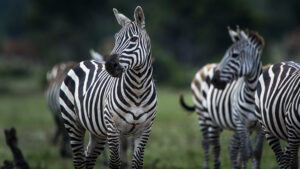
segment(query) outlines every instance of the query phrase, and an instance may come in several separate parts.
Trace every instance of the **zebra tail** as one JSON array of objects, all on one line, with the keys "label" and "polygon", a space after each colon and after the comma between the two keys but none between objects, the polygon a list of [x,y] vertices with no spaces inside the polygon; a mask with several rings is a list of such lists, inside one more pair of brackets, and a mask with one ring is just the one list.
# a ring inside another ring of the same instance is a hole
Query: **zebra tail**
[{"label": "zebra tail", "polygon": [[181,106],[186,110],[190,112],[194,112],[195,110],[195,106],[190,106],[185,103],[183,94],[181,92],[179,95],[179,101]]}]

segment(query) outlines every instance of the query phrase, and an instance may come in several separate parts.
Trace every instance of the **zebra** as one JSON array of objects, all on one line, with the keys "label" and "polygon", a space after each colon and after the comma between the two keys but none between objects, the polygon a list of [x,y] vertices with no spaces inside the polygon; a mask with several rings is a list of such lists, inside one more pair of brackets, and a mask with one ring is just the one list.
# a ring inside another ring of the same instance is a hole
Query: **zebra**
[{"label": "zebra", "polygon": [[[129,148],[133,149],[132,139],[129,140],[125,137],[121,136],[120,141],[121,141],[120,145],[121,145],[120,151],[121,161],[121,169],[126,168],[127,168],[128,164],[128,159],[127,152]],[[89,51],[92,58],[93,59],[100,63],[101,63],[105,64],[105,60],[104,56],[97,52],[93,49],[89,49],[91,50]],[[106,149],[104,149],[103,154],[102,163],[102,167],[107,167],[108,161],[106,155],[107,157],[107,153]]]},{"label": "zebra", "polygon": [[[256,109],[256,115],[263,128],[268,143],[274,152],[277,161],[281,169],[291,168],[292,169],[298,169],[298,153],[300,142],[300,63],[291,61],[277,63],[271,66],[260,76],[255,95]],[[287,141],[287,144],[284,151],[281,148],[280,139]]]},{"label": "zebra", "polygon": [[[233,168],[238,168],[238,151],[241,154],[242,168],[247,168],[247,159],[253,155],[255,162],[252,166],[254,168],[258,168],[261,154],[261,149],[263,137],[261,130],[257,124],[257,120],[255,116],[255,105],[254,94],[258,80],[259,75],[261,74],[262,68],[260,57],[264,44],[263,38],[256,32],[245,30],[240,30],[237,26],[237,31],[234,31],[228,28],[229,34],[234,43],[230,48],[228,48],[222,60],[217,67],[215,71],[211,82],[215,86],[210,88],[207,97],[208,112],[212,122],[209,132],[210,141],[213,146],[213,152],[216,158],[219,156],[220,149],[219,140],[219,135],[222,129],[234,130],[233,138],[229,147],[230,157]],[[254,152],[249,137],[249,130],[251,130],[258,126],[257,145]],[[215,165],[218,165],[219,159],[215,159]],[[226,84],[231,83],[230,86]]]},{"label": "zebra", "polygon": [[209,89],[211,84],[211,80],[213,76],[214,70],[217,66],[218,65],[214,63],[212,64],[208,64],[201,68],[195,75],[191,83],[192,98],[193,100],[194,106],[188,106],[184,101],[183,94],[180,94],[180,98],[179,100],[182,107],[191,112],[197,112],[200,127],[202,134],[202,147],[204,151],[204,169],[208,169],[209,167],[209,140],[208,131],[210,126],[209,123],[211,120],[208,114],[207,105],[207,93]]},{"label": "zebra", "polygon": [[[214,72],[218,64],[216,63],[210,63],[212,64],[207,64],[204,66],[195,74],[191,84],[192,97],[194,105],[192,106],[188,106],[184,101],[184,99],[183,94],[180,94],[179,100],[182,107],[186,110],[190,112],[197,112],[199,123],[201,129],[202,135],[202,147],[204,151],[204,168],[207,169],[209,168],[209,140],[208,131],[210,126],[211,120],[208,113],[207,102],[207,96],[209,89],[211,85],[211,81],[214,74]],[[262,141],[264,140],[257,140],[256,145],[257,143],[257,148],[262,148]],[[256,164],[258,169],[259,166],[260,154],[257,154],[256,160],[259,162]],[[270,64],[263,66],[262,71],[263,71],[268,68]],[[217,160],[217,157],[213,158]],[[260,153],[262,152],[257,152]]]},{"label": "zebra", "polygon": [[62,119],[60,111],[59,96],[60,87],[69,70],[77,63],[71,61],[69,62],[65,62],[54,65],[52,69],[48,72],[47,73],[47,87],[45,92],[45,96],[47,104],[53,116],[57,127],[53,140],[53,144],[56,144],[59,138],[62,137],[60,149],[60,153],[62,157],[71,157],[71,150],[69,142],[69,138],[64,126],[63,119]]},{"label": "zebra", "polygon": [[[75,168],[93,168],[96,158],[102,151],[107,140],[110,153],[110,160],[109,164],[110,168],[120,168],[120,157],[119,153],[120,145],[120,136],[134,136],[134,145],[132,157],[132,168],[142,168],[144,151],[147,142],[150,135],[151,128],[156,115],[157,101],[156,89],[152,75],[153,70],[151,58],[151,48],[150,39],[145,28],[145,19],[143,11],[141,7],[137,6],[134,12],[135,21],[132,21],[116,9],[113,9],[116,19],[122,27],[120,31],[115,35],[115,45],[110,55],[106,59],[105,65],[94,60],[81,62],[70,70],[61,87],[60,96],[61,113],[67,130],[70,137],[73,154],[73,163]],[[84,153],[84,134],[87,129],[90,134],[88,146]]]}]

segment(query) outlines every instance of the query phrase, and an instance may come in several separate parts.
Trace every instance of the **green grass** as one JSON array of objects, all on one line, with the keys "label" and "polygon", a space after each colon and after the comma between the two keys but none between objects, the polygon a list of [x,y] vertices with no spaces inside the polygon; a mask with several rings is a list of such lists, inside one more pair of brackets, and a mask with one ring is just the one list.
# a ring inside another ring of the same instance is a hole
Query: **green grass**
[{"label": "green grass", "polygon": [[[154,122],[150,138],[145,151],[144,168],[149,169],[199,169],[203,168],[203,152],[201,146],[201,133],[199,128],[196,113],[190,114],[183,111],[178,102],[178,91],[165,88],[158,88],[158,109],[157,116]],[[46,105],[43,93],[38,91],[31,94],[27,94],[0,95],[0,163],[5,159],[12,159],[11,153],[5,143],[3,129],[11,126],[15,126],[19,140],[19,145],[23,152],[25,157],[30,165],[34,169],[56,169],[65,168],[63,169],[73,168],[71,160],[62,159],[59,155],[59,150],[57,146],[51,145],[50,141],[54,133],[55,129],[53,118]],[[224,131],[221,137],[221,158],[222,168],[230,168],[229,156],[227,148],[231,138],[232,133],[228,131]],[[273,153],[267,144],[264,144],[263,159],[261,168],[278,168]],[[186,99],[191,97],[186,91]],[[94,168],[100,168],[99,164]]]}]

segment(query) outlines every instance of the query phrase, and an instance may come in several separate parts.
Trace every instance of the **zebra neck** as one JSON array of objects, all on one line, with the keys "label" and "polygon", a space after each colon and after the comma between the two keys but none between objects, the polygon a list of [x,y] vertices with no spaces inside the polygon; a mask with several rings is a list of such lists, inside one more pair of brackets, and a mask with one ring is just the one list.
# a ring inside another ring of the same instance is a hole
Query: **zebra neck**
[{"label": "zebra neck", "polygon": [[132,70],[127,70],[122,78],[122,81],[123,85],[125,88],[124,92],[130,95],[136,99],[138,99],[144,97],[145,93],[149,92],[149,88],[151,88],[153,84],[152,79],[152,66],[145,65],[146,66],[137,70],[130,69]]},{"label": "zebra neck", "polygon": [[245,89],[249,91],[252,91],[253,93],[253,95],[256,89],[259,77],[262,71],[262,64],[260,60],[261,59],[257,59],[255,64],[254,64],[251,72],[247,75],[246,74],[245,81]]}]

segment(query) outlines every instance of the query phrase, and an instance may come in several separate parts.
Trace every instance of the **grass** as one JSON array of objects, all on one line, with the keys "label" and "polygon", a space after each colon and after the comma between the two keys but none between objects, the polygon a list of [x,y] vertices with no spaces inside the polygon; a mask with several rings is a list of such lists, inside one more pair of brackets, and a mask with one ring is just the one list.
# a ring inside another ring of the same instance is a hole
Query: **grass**
[{"label": "grass", "polygon": [[[150,138],[145,151],[144,168],[149,169],[196,169],[203,168],[203,152],[201,146],[201,133],[198,124],[196,113],[191,114],[185,113],[178,103],[178,91],[163,87],[158,89],[158,107],[157,116],[155,120]],[[55,129],[53,118],[46,105],[43,94],[40,90],[35,92],[28,92],[17,94],[18,93],[0,95],[0,130],[14,126],[17,130],[17,135],[19,139],[19,145],[32,169],[56,169],[65,168],[63,169],[73,168],[72,163],[70,159],[62,159],[59,154],[58,146],[51,145],[50,141],[54,133]],[[232,133],[228,131],[223,131],[221,138],[221,158],[222,168],[230,168],[229,156],[227,148],[231,138]],[[264,146],[261,168],[278,168],[272,151],[266,143]],[[3,131],[0,134],[0,163],[5,159],[12,159],[11,153],[6,145]],[[186,92],[186,99],[191,95]],[[100,168],[99,164],[94,168]],[[28,83],[29,86],[35,85]]]}]

